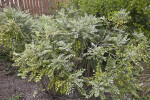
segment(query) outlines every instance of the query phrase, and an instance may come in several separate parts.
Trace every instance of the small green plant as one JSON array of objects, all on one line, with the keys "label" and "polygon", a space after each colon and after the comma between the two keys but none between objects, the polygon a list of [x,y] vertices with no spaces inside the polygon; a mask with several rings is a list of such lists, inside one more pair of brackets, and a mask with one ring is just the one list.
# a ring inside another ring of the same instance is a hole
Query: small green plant
[{"label": "small green plant", "polygon": [[18,94],[15,96],[8,99],[10,100],[21,100],[22,96]]}]

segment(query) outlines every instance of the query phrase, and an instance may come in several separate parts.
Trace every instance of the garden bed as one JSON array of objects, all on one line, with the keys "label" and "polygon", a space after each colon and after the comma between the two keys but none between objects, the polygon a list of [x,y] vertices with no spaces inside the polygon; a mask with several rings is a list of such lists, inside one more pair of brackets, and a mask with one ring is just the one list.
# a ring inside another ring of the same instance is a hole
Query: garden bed
[{"label": "garden bed", "polygon": [[[56,99],[65,100],[69,97],[75,100],[81,100],[81,97],[91,99],[100,98],[97,100],[127,100],[131,99],[140,100],[149,100],[149,91],[147,83],[143,79],[149,79],[149,72],[140,79],[139,78],[143,70],[142,63],[148,63],[150,55],[149,38],[146,37],[140,28],[131,28],[136,26],[129,25],[133,21],[130,11],[124,9],[114,11],[108,16],[102,17],[95,15],[88,15],[88,13],[84,13],[79,9],[71,7],[59,10],[54,16],[44,16],[34,17],[25,12],[11,8],[5,8],[1,14],[0,12],[0,44],[3,47],[0,51],[0,56],[6,56],[7,60],[13,61],[13,66],[15,66],[19,69],[15,69],[8,63],[0,63],[1,81],[0,85],[1,93],[0,97],[3,99],[8,96],[6,99],[14,100],[14,98],[18,100],[22,99],[25,100],[58,100]],[[33,81],[35,82],[28,82],[28,80]]]}]

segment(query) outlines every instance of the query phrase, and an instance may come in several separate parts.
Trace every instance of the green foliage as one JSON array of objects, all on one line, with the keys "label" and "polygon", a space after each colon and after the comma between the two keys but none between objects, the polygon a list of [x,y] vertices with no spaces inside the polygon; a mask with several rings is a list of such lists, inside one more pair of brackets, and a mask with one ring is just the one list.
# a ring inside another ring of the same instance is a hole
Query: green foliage
[{"label": "green foliage", "polygon": [[100,16],[104,16],[108,17],[114,13],[115,11],[119,11],[121,9],[125,9],[130,12],[131,20],[127,23],[128,28],[131,28],[130,32],[132,29],[136,29],[140,31],[143,31],[145,35],[149,38],[150,38],[150,20],[149,22],[150,16],[150,0],[71,0],[71,5],[75,5],[76,7],[80,9],[80,11],[85,12],[89,14],[97,15],[98,17]]},{"label": "green foliage", "polygon": [[9,100],[22,100],[22,96],[21,95],[17,93],[16,96],[9,98]]},{"label": "green foliage", "polygon": [[[12,51],[18,52],[22,52],[24,50],[24,46],[26,43],[30,43],[32,38],[32,36],[31,36],[33,32],[32,33],[33,24],[33,20],[31,16],[27,13],[24,12],[20,10],[16,10],[12,8],[6,8],[2,11],[4,12],[0,12],[0,20],[1,18],[0,23],[0,46],[4,49],[0,50],[2,55],[3,54],[10,55],[11,57]],[[7,53],[5,52],[9,52]]]},{"label": "green foliage", "polygon": [[95,72],[94,77],[90,82],[89,80],[89,84],[92,85],[92,89],[87,97],[88,97],[88,98],[93,96],[94,94],[94,97],[100,97],[101,99],[102,100],[106,100],[106,99],[108,96],[106,98],[105,93],[111,93],[111,96],[119,94],[119,90],[118,89],[113,82],[113,80],[114,80],[112,76],[111,76],[107,73],[106,72],[102,72],[101,68],[97,67],[97,71]]},{"label": "green foliage", "polygon": [[50,81],[49,84],[48,89],[52,90],[53,89],[58,93],[64,94],[68,95],[76,89],[83,95],[89,98],[93,96],[95,97],[99,97],[103,100],[110,98],[115,100],[120,99],[122,100],[126,98],[124,97],[138,99],[137,90],[139,87],[139,83],[134,76],[138,76],[142,69],[140,61],[144,60],[146,63],[148,55],[147,52],[148,45],[147,38],[141,33],[134,32],[130,34],[127,30],[126,24],[130,18],[129,13],[122,9],[117,13],[115,13],[107,19],[103,17],[98,18],[92,15],[83,14],[79,12],[72,7],[67,9],[62,9],[58,12],[56,16],[42,16],[37,22],[37,30],[35,31],[36,37],[30,44],[25,44],[25,50],[21,53],[14,53],[14,57],[15,61],[14,66],[20,66],[19,70],[21,78],[29,78],[29,80],[35,80],[36,82],[40,81],[44,76],[48,77]]}]

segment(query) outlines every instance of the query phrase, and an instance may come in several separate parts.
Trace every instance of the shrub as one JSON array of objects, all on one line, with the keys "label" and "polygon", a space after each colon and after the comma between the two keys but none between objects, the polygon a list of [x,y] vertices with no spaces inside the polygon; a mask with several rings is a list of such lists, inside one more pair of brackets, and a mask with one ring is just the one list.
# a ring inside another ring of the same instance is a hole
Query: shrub
[{"label": "shrub", "polygon": [[26,43],[30,43],[32,38],[32,32],[33,34],[32,30],[34,25],[33,24],[34,22],[32,17],[27,13],[20,10],[16,10],[12,8],[6,8],[2,11],[4,12],[0,12],[0,20],[1,18],[0,23],[0,46],[4,48],[1,51],[1,53],[5,55],[4,53],[7,51],[7,52],[11,52],[6,54],[6,55],[8,54],[11,58],[12,51],[18,52],[22,52],[24,50],[24,46]]},{"label": "shrub", "polygon": [[150,16],[150,1],[148,0],[71,0],[71,5],[74,5],[79,8],[82,12],[87,12],[85,13],[96,15],[99,17],[100,16],[104,16],[109,17],[113,12],[118,11],[121,9],[125,9],[130,12],[130,14],[131,18],[127,24],[128,24],[128,28],[135,29],[140,30],[138,31],[143,31],[145,35],[149,38],[150,38],[150,20],[149,22]]},{"label": "shrub", "polygon": [[139,84],[135,78],[138,74],[142,70],[140,62],[142,60],[147,61],[147,38],[141,33],[133,32],[135,33],[128,33],[126,30],[129,28],[125,25],[128,21],[129,15],[123,10],[119,11],[118,14],[123,14],[119,20],[115,14],[108,19],[103,17],[97,18],[92,15],[83,14],[72,8],[63,9],[55,16],[41,16],[38,23],[39,27],[39,31],[36,32],[36,38],[29,44],[25,44],[25,51],[21,53],[14,53],[15,66],[20,66],[19,72],[21,77],[25,78],[29,77],[29,80],[34,80],[37,82],[41,80],[44,76],[48,77],[50,81],[49,84],[48,89],[52,90],[53,89],[58,93],[67,95],[73,92],[77,89],[83,95],[88,98],[93,97],[100,97],[102,100],[107,99],[111,99],[138,98],[137,91]]}]

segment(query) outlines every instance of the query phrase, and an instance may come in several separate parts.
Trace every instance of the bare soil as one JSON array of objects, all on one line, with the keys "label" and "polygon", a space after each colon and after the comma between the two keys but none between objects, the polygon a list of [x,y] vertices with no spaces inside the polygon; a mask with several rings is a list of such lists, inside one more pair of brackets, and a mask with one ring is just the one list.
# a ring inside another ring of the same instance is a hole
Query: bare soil
[{"label": "bare soil", "polygon": [[[18,77],[16,76],[18,75],[14,74],[15,73],[10,71],[13,69],[9,69],[6,65],[8,65],[8,62],[7,64],[3,62],[2,64],[0,61],[0,100],[8,100],[12,98],[17,98],[18,95],[21,98],[18,100],[51,100],[49,96],[44,92],[43,92],[40,90],[41,86],[40,88],[40,83],[29,82],[26,80],[24,80]],[[36,95],[34,91],[38,92],[36,93]],[[12,99],[14,100],[16,99]]]}]

